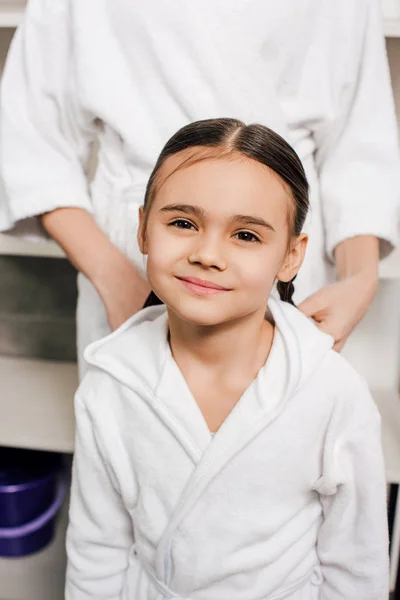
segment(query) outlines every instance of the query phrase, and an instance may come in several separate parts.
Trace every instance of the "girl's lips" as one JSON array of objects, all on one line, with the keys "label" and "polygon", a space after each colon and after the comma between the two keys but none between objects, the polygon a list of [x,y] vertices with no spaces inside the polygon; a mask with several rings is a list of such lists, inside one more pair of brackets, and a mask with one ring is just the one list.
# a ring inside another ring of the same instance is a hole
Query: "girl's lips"
[{"label": "girl's lips", "polygon": [[218,285],[208,281],[193,277],[177,277],[189,290],[193,291],[199,295],[214,295],[223,292],[229,291],[229,289]]}]

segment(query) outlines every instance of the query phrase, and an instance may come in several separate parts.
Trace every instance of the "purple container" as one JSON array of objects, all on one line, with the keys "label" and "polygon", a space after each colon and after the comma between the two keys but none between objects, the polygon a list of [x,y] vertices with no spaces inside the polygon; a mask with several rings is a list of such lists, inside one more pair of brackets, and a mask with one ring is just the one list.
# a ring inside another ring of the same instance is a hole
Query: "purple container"
[{"label": "purple container", "polygon": [[5,448],[0,448],[0,556],[23,556],[40,550],[51,541],[54,531],[55,517],[63,501],[67,488],[67,483],[65,475],[60,482],[61,462],[61,456],[53,453]]}]

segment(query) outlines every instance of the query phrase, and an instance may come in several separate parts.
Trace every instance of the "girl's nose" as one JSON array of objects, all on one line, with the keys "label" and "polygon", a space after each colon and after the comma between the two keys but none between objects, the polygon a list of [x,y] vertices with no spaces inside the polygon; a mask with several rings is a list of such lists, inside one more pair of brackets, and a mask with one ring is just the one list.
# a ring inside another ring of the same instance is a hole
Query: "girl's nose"
[{"label": "girl's nose", "polygon": [[222,271],[226,269],[227,263],[224,253],[221,241],[211,237],[212,236],[202,236],[202,238],[196,240],[196,246],[192,250],[188,257],[189,262],[192,264],[196,264],[205,268],[213,268]]}]

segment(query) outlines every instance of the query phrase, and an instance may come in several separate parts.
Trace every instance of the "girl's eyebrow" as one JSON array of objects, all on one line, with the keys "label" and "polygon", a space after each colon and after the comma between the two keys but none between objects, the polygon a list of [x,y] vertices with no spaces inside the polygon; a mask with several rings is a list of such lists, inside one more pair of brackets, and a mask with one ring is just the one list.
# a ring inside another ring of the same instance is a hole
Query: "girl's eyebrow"
[{"label": "girl's eyebrow", "polygon": [[[206,211],[202,208],[198,206],[194,205],[184,204],[171,204],[165,206],[160,209],[160,212],[181,212],[185,214],[188,214],[203,218],[207,215]],[[252,225],[261,226],[275,232],[275,230],[273,226],[262,218],[248,215],[234,215],[230,220],[231,222],[238,221],[244,225]]]},{"label": "girl's eyebrow", "polygon": [[263,219],[259,217],[250,216],[246,215],[237,215],[232,218],[232,221],[238,221],[244,224],[245,225],[256,225],[264,227],[271,230],[275,232],[275,230],[273,226],[269,223]]},{"label": "girl's eyebrow", "polygon": [[191,214],[200,217],[206,217],[206,211],[200,207],[194,205],[180,204],[171,204],[165,206],[160,209],[160,212],[181,212],[187,214]]}]

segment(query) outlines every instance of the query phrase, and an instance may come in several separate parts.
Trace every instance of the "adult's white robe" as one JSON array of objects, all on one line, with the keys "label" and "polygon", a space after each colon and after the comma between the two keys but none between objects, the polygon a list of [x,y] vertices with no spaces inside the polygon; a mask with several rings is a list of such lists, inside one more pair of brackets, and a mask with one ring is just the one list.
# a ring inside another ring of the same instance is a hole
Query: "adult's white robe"
[{"label": "adult's white robe", "polygon": [[[0,168],[6,194],[0,198],[0,230],[29,235],[38,234],[36,215],[62,207],[78,207],[89,211],[114,243],[143,271],[144,262],[137,245],[138,208],[142,203],[147,179],[166,140],[182,126],[194,120],[216,117],[233,117],[266,125],[283,135],[295,148],[304,163],[312,188],[310,220],[307,224],[310,241],[305,263],[296,282],[297,302],[324,285],[331,276],[334,247],[349,237],[366,234],[379,236],[383,256],[398,242],[400,167],[395,116],[378,0],[173,0],[30,0],[24,20],[12,43],[2,81],[0,111]],[[84,346],[109,332],[105,311],[94,287],[81,275],[78,314],[80,357]],[[99,166],[89,190],[84,169],[94,137],[100,138]]]}]

